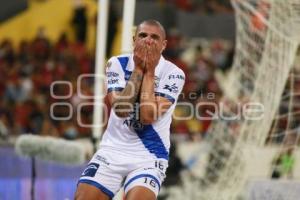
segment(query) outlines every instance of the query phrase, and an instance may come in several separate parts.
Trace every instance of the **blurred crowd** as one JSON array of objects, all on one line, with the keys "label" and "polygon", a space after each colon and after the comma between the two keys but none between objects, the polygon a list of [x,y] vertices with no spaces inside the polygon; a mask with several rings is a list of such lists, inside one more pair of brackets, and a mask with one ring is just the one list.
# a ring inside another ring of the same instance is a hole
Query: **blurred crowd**
[{"label": "blurred crowd", "polygon": [[[2,41],[0,45],[0,130],[2,137],[27,133],[46,135],[59,136],[71,139],[90,135],[90,129],[85,127],[79,126],[76,122],[76,117],[73,110],[80,101],[89,101],[78,98],[76,91],[77,89],[77,79],[80,74],[93,73],[94,59],[92,54],[89,54],[84,45],[80,42],[70,43],[66,35],[62,34],[59,40],[52,44],[41,29],[33,41],[22,41],[17,48],[13,48],[12,42],[9,40]],[[85,123],[89,121],[92,109],[91,106],[87,106],[80,110],[81,121]],[[92,87],[87,87],[88,81],[82,81],[82,93],[87,95],[92,93]],[[51,91],[51,85],[56,81],[62,81],[66,81],[71,84],[54,84]],[[50,106],[57,102],[57,106]],[[68,101],[69,105],[65,105]]]},{"label": "blurred crowd", "polygon": [[[10,40],[2,41],[0,45],[0,130],[2,137],[27,133],[58,136],[70,139],[91,136],[90,126],[92,122],[92,99],[81,97],[80,94],[87,97],[93,95],[93,78],[87,77],[77,81],[81,74],[92,74],[94,70],[94,54],[88,52],[82,42],[69,42],[67,35],[63,34],[57,42],[53,43],[45,36],[45,30],[41,29],[33,41],[22,41],[16,49]],[[232,46],[222,40],[208,41],[198,41],[188,40],[175,30],[171,30],[168,35],[168,46],[164,53],[165,57],[176,64],[185,71],[187,79],[183,92],[180,96],[180,102],[188,102],[193,106],[202,101],[217,102],[221,95],[221,91],[214,77],[215,70],[226,71],[231,64],[232,56]],[[190,139],[201,138],[210,124],[210,120],[200,120],[196,116],[195,111],[201,116],[207,115],[206,106],[201,106],[198,111],[191,110],[189,106],[178,106],[175,112],[176,117],[172,126],[172,132]],[[180,118],[190,116],[187,121]],[[83,105],[78,109],[78,105]]]},{"label": "blurred crowd", "polygon": [[[79,76],[94,73],[95,53],[89,52],[84,44],[87,36],[87,25],[86,10],[82,3],[75,6],[72,24],[74,29],[76,41],[69,40],[68,35],[63,32],[58,41],[50,41],[43,26],[39,29],[34,39],[20,42],[16,48],[10,40],[0,41],[0,138],[6,138],[12,135],[17,135],[25,133],[30,133],[42,135],[48,135],[72,139],[91,136],[91,130],[93,110],[92,101],[94,78],[89,76]],[[206,133],[211,121],[209,111],[214,112],[215,107],[210,104],[218,102],[222,94],[215,77],[215,73],[219,72],[224,73],[231,66],[233,55],[233,43],[219,39],[211,40],[186,38],[176,29],[167,30],[168,45],[164,53],[165,57],[183,69],[186,75],[186,83],[183,91],[179,98],[179,104],[175,111],[171,131],[174,135],[190,140],[200,140]],[[223,12],[231,12],[229,1],[221,0],[212,0],[208,1],[198,0],[160,0],[161,3],[172,3],[182,10],[206,13]],[[111,5],[109,33],[107,55],[111,52],[113,40],[116,30],[111,24],[116,24],[117,18],[116,13]],[[200,120],[207,117],[208,119]]]},{"label": "blurred crowd", "polygon": [[218,39],[209,41],[207,40],[191,39],[185,38],[175,30],[170,30],[168,37],[168,46],[163,55],[182,69],[183,69],[186,75],[186,82],[182,94],[180,95],[179,102],[175,110],[172,126],[172,132],[183,137],[184,139],[201,140],[206,134],[213,117],[212,113],[218,112],[215,109],[219,107],[218,103],[222,95],[222,92],[216,79],[216,73],[226,73],[229,68],[231,67],[234,53],[233,46],[231,42]]}]

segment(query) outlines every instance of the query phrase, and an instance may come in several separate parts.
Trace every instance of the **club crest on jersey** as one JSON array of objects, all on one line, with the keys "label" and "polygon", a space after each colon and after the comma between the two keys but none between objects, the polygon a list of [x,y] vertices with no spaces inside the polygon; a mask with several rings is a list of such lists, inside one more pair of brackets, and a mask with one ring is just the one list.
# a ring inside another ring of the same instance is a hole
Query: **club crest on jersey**
[{"label": "club crest on jersey", "polygon": [[178,88],[175,83],[171,85],[165,85],[163,89],[170,91],[168,92],[177,93],[178,92]]}]

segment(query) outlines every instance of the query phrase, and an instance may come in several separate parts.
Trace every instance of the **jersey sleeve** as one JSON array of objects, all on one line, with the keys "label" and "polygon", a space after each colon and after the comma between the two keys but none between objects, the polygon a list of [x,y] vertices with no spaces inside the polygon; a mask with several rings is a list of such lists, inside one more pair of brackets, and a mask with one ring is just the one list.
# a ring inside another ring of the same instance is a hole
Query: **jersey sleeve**
[{"label": "jersey sleeve", "polygon": [[113,57],[107,62],[106,69],[106,79],[107,93],[111,92],[112,91],[122,91],[125,87],[126,83],[124,75],[124,73],[120,64],[116,58],[114,57]]},{"label": "jersey sleeve", "polygon": [[173,71],[169,72],[164,76],[162,78],[159,82],[159,84],[156,90],[155,95],[157,96],[161,96],[166,98],[173,103],[177,101],[178,97],[182,90],[185,82],[185,75],[183,71],[181,69],[177,68],[176,70],[171,70]]}]

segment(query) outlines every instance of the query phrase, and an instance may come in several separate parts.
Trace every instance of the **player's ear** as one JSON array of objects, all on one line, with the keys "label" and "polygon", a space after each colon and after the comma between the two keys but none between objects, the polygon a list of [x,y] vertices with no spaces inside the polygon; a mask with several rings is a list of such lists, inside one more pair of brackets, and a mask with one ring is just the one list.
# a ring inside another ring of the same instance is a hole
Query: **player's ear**
[{"label": "player's ear", "polygon": [[164,40],[162,44],[162,48],[161,53],[164,51],[167,45],[167,40]]}]

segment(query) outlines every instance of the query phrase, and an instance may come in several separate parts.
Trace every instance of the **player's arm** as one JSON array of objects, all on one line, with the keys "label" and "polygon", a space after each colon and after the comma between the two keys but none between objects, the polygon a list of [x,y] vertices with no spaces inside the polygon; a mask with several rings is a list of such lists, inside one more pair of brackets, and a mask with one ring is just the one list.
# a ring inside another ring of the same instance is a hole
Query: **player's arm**
[{"label": "player's arm", "polygon": [[167,111],[172,104],[172,102],[165,98],[160,96],[156,96],[154,90],[154,73],[146,72],[144,75],[143,81],[141,89],[140,102],[140,120],[142,124],[150,124],[154,123],[157,119]]},{"label": "player's arm", "polygon": [[162,78],[160,85],[157,89],[156,93],[154,89],[155,73],[155,68],[159,62],[160,57],[161,53],[154,43],[148,50],[145,70],[144,74],[143,81],[141,88],[140,103],[140,120],[142,124],[150,124],[154,123],[157,119],[165,113],[176,100],[183,87],[185,77],[183,71],[177,70],[168,72],[166,76]]},{"label": "player's arm", "polygon": [[136,102],[139,93],[143,78],[143,72],[141,69],[135,68],[132,73],[130,78],[124,89],[121,91],[113,91],[108,94],[108,98],[109,102],[112,106],[115,112],[118,117],[127,117],[129,113],[133,110],[134,103]]},{"label": "player's arm", "polygon": [[143,81],[141,88],[140,103],[140,120],[142,124],[150,124],[154,123],[157,119],[167,111],[172,104],[169,100],[163,97],[157,96],[156,97],[154,89],[155,81],[155,69],[159,62],[161,56],[161,52],[156,43],[152,43],[148,48],[146,63]]},{"label": "player's arm", "polygon": [[126,85],[124,89],[120,91],[115,91],[108,94],[108,99],[117,116],[120,117],[126,117],[130,114],[129,113],[133,111],[134,105],[136,102],[140,92],[141,85],[142,85],[144,69],[146,50],[142,42],[138,43],[137,43],[134,49],[134,55],[133,60],[134,58],[135,67],[131,75],[129,80]]}]

